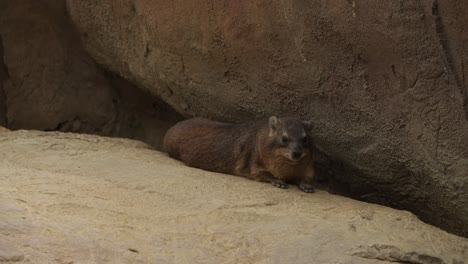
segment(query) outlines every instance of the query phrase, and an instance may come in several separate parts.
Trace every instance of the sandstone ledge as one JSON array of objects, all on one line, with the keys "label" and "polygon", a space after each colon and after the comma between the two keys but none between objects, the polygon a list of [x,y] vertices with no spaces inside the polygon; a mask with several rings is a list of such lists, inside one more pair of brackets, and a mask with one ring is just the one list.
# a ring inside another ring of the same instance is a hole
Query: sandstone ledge
[{"label": "sandstone ledge", "polygon": [[283,191],[267,184],[259,183],[237,177],[207,172],[187,167],[136,141],[75,134],[18,131],[0,134],[0,261],[36,263],[387,263],[391,262],[414,263],[462,263],[468,259],[468,239],[455,236],[421,222],[411,213],[356,201],[320,191],[314,194],[304,194],[294,187]]}]

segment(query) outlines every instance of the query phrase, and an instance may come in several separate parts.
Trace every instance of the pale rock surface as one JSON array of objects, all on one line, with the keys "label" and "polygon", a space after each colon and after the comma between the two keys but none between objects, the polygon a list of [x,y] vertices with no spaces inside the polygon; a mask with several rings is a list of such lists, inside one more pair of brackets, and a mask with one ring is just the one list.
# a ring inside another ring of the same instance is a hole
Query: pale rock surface
[{"label": "pale rock surface", "polygon": [[329,194],[323,191],[312,194],[303,193],[295,187],[285,190],[238,177],[207,172],[187,167],[140,142],[86,135],[28,131],[0,133],[0,256],[0,262],[29,263],[391,263],[463,263],[468,261],[468,239],[459,237],[423,223],[410,213]]}]

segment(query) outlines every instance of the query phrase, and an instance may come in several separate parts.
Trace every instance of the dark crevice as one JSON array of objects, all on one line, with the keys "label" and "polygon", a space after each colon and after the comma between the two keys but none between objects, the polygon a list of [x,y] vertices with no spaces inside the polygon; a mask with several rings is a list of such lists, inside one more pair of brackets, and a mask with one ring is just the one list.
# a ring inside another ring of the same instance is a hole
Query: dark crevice
[{"label": "dark crevice", "polygon": [[77,132],[72,129],[73,125],[74,122],[79,121],[81,122],[82,121],[78,118],[80,117],[75,117],[72,119],[63,121],[58,123],[55,127],[47,129],[42,129],[45,131],[53,131],[70,132]]},{"label": "dark crevice", "polygon": [[[439,4],[439,0],[434,0],[432,7],[432,14],[435,18],[436,34],[439,41],[443,60],[451,81],[456,83],[463,97],[463,103],[464,113],[466,121],[468,121],[468,94],[464,85],[464,75],[461,79],[455,68],[455,65],[452,53],[452,50],[450,46],[449,37],[447,33],[441,16],[440,15]],[[461,67],[464,67],[463,63]],[[462,59],[463,62],[463,56]]]},{"label": "dark crevice", "polygon": [[466,87],[464,86],[465,84],[465,77],[464,70],[465,72],[464,61],[464,57],[463,50],[462,48],[461,61],[461,66],[462,78],[462,82],[463,86],[460,87],[462,96],[463,96],[463,105],[465,116],[466,121],[468,121],[468,91]]},{"label": "dark crevice", "polygon": [[[9,121],[8,123],[7,106],[7,95],[4,87],[6,79],[7,81],[10,77],[9,72],[5,62],[4,61],[4,48],[2,36],[0,34],[0,100],[3,102],[0,102],[0,107],[3,107],[3,109],[0,109],[0,114],[2,114],[5,116],[0,116],[0,123],[1,122],[5,124],[5,127],[8,127]],[[5,120],[1,120],[2,118]]]},{"label": "dark crevice", "polygon": [[148,57],[151,52],[151,50],[149,46],[149,43],[146,43],[145,47],[144,56],[146,58]]},{"label": "dark crevice", "polygon": [[155,96],[143,88],[139,87],[117,74],[107,70],[101,65],[98,66],[103,74],[109,82],[109,86],[112,90],[112,100],[114,107],[115,114],[112,120],[107,124],[111,129],[107,134],[110,136],[114,136],[141,140],[157,149],[162,149],[162,139],[165,132],[170,127],[179,121],[183,120],[183,116],[172,108],[172,107],[159,97]]},{"label": "dark crevice", "polygon": [[128,248],[128,250],[135,253],[139,253],[139,251],[135,249],[131,248]]},{"label": "dark crevice", "polygon": [[[363,248],[359,248],[358,252],[353,253],[352,256],[360,257],[366,259],[406,264],[444,264],[448,263],[441,258],[417,252],[406,252],[395,246],[391,245],[374,244],[374,245]],[[457,259],[452,262],[457,264]]]}]

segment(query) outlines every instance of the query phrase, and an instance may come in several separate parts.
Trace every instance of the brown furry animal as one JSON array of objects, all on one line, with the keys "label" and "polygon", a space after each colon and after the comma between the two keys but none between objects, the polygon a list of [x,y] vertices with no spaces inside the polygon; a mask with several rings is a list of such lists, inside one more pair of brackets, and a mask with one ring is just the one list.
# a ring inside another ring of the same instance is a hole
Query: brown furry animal
[{"label": "brown furry animal", "polygon": [[287,183],[297,184],[299,188],[306,192],[314,192],[313,188],[309,183],[314,174],[310,137],[306,134],[303,122],[294,118],[277,118],[273,116],[267,120],[238,124],[232,124],[216,122],[201,118],[194,118],[178,123],[167,132],[164,139],[164,146],[169,156],[181,161],[189,166],[211,171],[242,176],[259,181],[270,182],[275,186],[284,189],[288,187]]}]

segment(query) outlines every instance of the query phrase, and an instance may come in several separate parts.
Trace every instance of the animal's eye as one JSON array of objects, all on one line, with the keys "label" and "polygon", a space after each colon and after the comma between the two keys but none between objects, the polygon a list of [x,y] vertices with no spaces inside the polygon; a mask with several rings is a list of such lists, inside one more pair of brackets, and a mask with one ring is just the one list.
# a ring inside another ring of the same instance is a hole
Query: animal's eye
[{"label": "animal's eye", "polygon": [[302,140],[303,143],[307,143],[308,139],[307,141],[307,137],[304,137]]},{"label": "animal's eye", "polygon": [[288,138],[286,136],[282,136],[281,140],[282,142],[283,143],[287,143],[288,142]]}]

